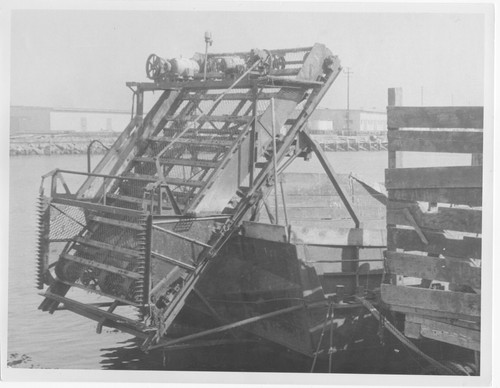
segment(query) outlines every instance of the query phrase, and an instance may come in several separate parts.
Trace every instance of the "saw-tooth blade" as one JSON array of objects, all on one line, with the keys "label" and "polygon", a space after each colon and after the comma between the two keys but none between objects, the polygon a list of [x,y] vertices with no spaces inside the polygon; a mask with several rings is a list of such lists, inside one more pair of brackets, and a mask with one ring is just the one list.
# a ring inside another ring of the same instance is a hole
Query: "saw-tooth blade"
[{"label": "saw-tooth blade", "polygon": [[48,197],[40,196],[38,200],[38,230],[36,254],[36,287],[39,289],[43,289],[44,284],[45,274],[48,269],[48,257],[50,240],[49,242],[50,228],[50,212]]}]

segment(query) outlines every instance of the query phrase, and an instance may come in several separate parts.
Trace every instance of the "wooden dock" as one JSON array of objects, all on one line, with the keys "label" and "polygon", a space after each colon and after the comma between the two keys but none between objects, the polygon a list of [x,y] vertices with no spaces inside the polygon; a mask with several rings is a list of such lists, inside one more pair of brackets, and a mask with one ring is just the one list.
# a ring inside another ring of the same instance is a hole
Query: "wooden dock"
[{"label": "wooden dock", "polygon": [[[381,298],[392,311],[405,314],[404,335],[415,340],[433,340],[461,348],[479,371],[481,300],[481,256],[483,107],[401,107],[401,89],[390,89],[388,112],[389,167],[386,171],[386,186],[388,191],[387,222],[388,249],[386,253],[386,264],[391,274],[391,284],[381,284]],[[408,151],[422,153],[422,158],[432,158],[432,152],[471,154],[471,165],[455,167],[403,168],[403,154]]]}]

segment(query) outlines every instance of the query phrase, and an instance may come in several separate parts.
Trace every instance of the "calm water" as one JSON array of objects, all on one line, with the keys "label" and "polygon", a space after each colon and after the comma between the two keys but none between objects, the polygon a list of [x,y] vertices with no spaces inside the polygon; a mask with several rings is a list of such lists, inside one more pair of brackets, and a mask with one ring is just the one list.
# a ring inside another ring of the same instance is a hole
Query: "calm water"
[{"label": "calm water", "polygon": [[40,183],[40,176],[57,167],[82,170],[86,170],[86,156],[67,156],[52,156],[14,157],[10,158],[10,209],[9,279],[8,344],[8,353],[28,354],[34,363],[46,368],[100,368],[101,348],[115,346],[118,342],[126,340],[129,336],[113,332],[95,335],[95,323],[65,311],[58,311],[53,315],[36,310],[42,300],[35,285],[36,217],[37,196]]},{"label": "calm water", "polygon": [[[52,315],[36,310],[42,300],[35,286],[36,204],[41,175],[57,167],[66,169],[86,171],[86,157],[81,155],[67,156],[54,156],[14,157],[10,158],[10,189],[9,300],[8,323],[8,353],[26,354],[31,357],[33,363],[45,368],[103,369],[107,368],[120,369],[152,369],[161,368],[158,355],[152,354],[146,356],[136,350],[130,336],[105,328],[100,336],[95,333],[96,323],[72,313],[64,311],[57,311]],[[372,181],[380,182],[384,180],[384,170],[387,166],[387,152],[358,152],[346,153],[329,153],[329,158],[334,169],[340,173],[354,172]],[[291,172],[313,172],[321,170],[319,162],[314,159],[308,162],[298,162],[290,167]],[[445,157],[446,164],[468,164],[462,159],[452,159]],[[426,165],[427,161],[415,156],[408,166],[417,164]],[[95,165],[101,156],[96,156],[92,164]],[[202,368],[198,359],[195,367]]]}]

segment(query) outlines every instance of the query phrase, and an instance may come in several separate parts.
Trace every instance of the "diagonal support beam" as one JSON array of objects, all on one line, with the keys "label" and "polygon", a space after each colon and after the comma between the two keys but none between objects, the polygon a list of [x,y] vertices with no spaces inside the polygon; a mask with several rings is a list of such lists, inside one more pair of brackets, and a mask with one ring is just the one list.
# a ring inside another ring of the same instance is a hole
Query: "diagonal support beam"
[{"label": "diagonal support beam", "polygon": [[[104,317],[99,320],[99,321],[96,328],[96,333],[101,335],[103,327],[106,322],[106,318]],[[120,302],[116,300],[109,306],[107,312],[112,313],[118,306]]]},{"label": "diagonal support beam", "polygon": [[369,194],[383,205],[387,207],[387,191],[383,185],[373,182],[369,182],[357,175],[351,173],[349,177],[355,180],[364,187],[366,188]]},{"label": "diagonal support beam", "polygon": [[211,248],[211,246],[205,243],[189,237],[181,234],[176,233],[170,230],[159,227],[160,226],[153,225],[153,229],[166,233],[178,238],[188,241],[197,245],[202,246],[207,248]]},{"label": "diagonal support beam", "polygon": [[[217,321],[221,324],[226,324],[228,323],[215,309],[212,305],[203,295],[197,288],[193,288],[193,292],[199,299]],[[230,331],[231,336],[237,339],[237,335],[232,331]]]},{"label": "diagonal support beam", "polygon": [[219,333],[224,332],[228,330],[258,322],[262,320],[289,313],[305,308],[305,305],[301,304],[268,313],[238,321],[233,323],[228,324],[212,329],[207,330],[197,333],[189,335],[169,341],[162,341],[155,345],[151,346],[148,350],[165,347],[184,342],[190,341],[210,335]]},{"label": "diagonal support beam", "polygon": [[[202,117],[202,115],[199,115],[191,122],[164,148],[155,157],[158,176],[159,176],[163,182],[165,179],[164,175],[161,169],[161,166],[159,161],[163,154],[165,154],[173,145],[177,143],[178,139],[182,138],[189,130],[192,127],[196,126]],[[214,102],[208,114],[211,114],[213,111],[222,100],[223,96],[239,84],[241,80],[245,77],[259,65],[261,61],[256,61],[252,66],[235,81],[231,85],[231,86],[224,91]]]},{"label": "diagonal support beam", "polygon": [[425,245],[426,245],[430,244],[425,235],[416,221],[413,216],[408,209],[409,208],[405,208],[404,207],[403,212],[406,218],[414,229],[421,240]]},{"label": "diagonal support beam", "polygon": [[302,133],[304,138],[316,155],[326,173],[336,190],[344,205],[347,209],[349,213],[355,224],[356,229],[360,227],[360,222],[358,217],[351,203],[338,182],[337,175],[330,164],[324,152],[318,144],[319,143],[315,142],[307,132],[303,131]]}]

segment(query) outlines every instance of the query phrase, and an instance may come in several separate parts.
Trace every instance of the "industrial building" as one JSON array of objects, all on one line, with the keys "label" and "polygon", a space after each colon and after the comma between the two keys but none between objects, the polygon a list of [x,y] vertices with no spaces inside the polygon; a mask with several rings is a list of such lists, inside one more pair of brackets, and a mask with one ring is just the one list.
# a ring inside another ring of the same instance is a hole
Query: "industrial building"
[{"label": "industrial building", "polygon": [[103,131],[112,132],[121,132],[126,127],[130,120],[130,112],[123,110],[93,109],[58,108],[19,106],[11,106],[10,115],[10,134],[14,135],[28,133],[43,133],[67,131],[72,132],[98,132]]},{"label": "industrial building", "polygon": [[[309,122],[309,126],[311,133],[323,134],[330,131],[337,132],[343,131],[356,132],[379,132],[387,130],[387,114],[385,111],[357,110],[349,110],[349,112],[343,109],[337,109],[319,108],[313,113]],[[349,123],[346,121],[349,116]]]},{"label": "industrial building", "polygon": [[[94,109],[60,108],[56,108],[29,106],[11,106],[10,115],[10,135],[29,133],[42,133],[66,131],[75,132],[98,132],[102,131],[113,132],[120,132],[126,127],[130,120],[130,112],[126,110]],[[386,112],[364,110],[349,110],[349,126],[347,122],[347,111],[342,109],[319,108],[313,114],[308,123],[311,133],[322,134],[333,132],[376,132],[387,131],[387,116]]]}]

